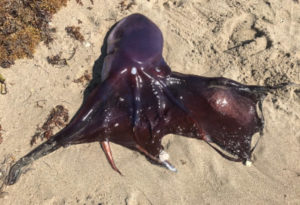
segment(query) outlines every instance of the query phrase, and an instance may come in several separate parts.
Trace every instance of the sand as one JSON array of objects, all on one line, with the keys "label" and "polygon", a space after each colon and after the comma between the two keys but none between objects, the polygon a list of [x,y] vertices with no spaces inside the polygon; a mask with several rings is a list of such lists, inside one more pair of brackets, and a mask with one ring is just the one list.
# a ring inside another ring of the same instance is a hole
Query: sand
[{"label": "sand", "polygon": [[[55,15],[50,25],[57,30],[54,41],[48,48],[40,42],[33,59],[17,60],[14,66],[8,69],[1,69],[1,73],[7,78],[8,95],[0,95],[0,119],[3,141],[0,145],[1,181],[6,173],[5,171],[12,161],[17,160],[42,142],[40,140],[32,148],[30,141],[38,126],[43,124],[52,108],[59,104],[65,106],[72,117],[82,103],[84,92],[88,83],[73,83],[87,71],[96,77],[100,69],[95,62],[100,56],[104,37],[112,25],[127,15],[138,12],[147,16],[158,25],[164,36],[164,56],[166,61],[174,71],[207,76],[224,76],[246,84],[271,85],[288,81],[300,83],[300,5],[298,1],[286,0],[255,1],[177,0],[127,0],[122,4],[116,0],[94,0],[94,5],[88,0],[83,0],[83,7],[72,0]],[[152,164],[142,155],[115,144],[111,145],[116,164],[125,176],[118,174],[111,169],[98,143],[76,145],[61,149],[33,163],[14,186],[3,186],[0,196],[0,204],[130,204],[269,204],[300,204],[300,89],[290,88],[274,92],[265,99],[263,107],[266,122],[263,136],[253,154],[253,165],[249,167],[226,160],[202,141],[171,135],[165,136],[163,143],[178,171],[174,173]],[[62,57],[69,58],[75,47],[76,53],[66,66],[52,66],[46,61],[47,56],[54,55],[62,52]],[[82,43],[71,38],[65,33],[65,26],[81,26],[81,32],[86,40]]]}]

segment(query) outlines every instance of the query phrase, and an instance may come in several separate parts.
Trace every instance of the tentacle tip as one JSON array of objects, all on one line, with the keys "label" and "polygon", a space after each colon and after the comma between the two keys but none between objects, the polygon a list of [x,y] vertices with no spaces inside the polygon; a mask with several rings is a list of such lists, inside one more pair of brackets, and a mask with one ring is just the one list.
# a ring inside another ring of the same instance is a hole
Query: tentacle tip
[{"label": "tentacle tip", "polygon": [[117,170],[114,171],[116,171],[120,174],[118,175],[124,176],[121,171]]},{"label": "tentacle tip", "polygon": [[245,161],[245,166],[250,167],[252,166],[252,161],[248,160]]},{"label": "tentacle tip", "polygon": [[12,171],[12,170],[8,173],[10,174],[6,177],[5,184],[7,185],[11,185],[15,184],[18,180],[20,175],[20,170]]},{"label": "tentacle tip", "polygon": [[16,180],[12,179],[7,179],[5,183],[7,185],[12,185],[16,183]]},{"label": "tentacle tip", "polygon": [[177,169],[171,164],[167,161],[163,161],[162,164],[169,170],[173,172],[177,173]]}]

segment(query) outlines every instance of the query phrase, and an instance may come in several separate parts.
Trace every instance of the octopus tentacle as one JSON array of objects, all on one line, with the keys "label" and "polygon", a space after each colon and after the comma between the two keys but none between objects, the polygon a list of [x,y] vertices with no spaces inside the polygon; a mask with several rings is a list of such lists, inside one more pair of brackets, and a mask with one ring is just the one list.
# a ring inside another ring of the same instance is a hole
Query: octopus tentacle
[{"label": "octopus tentacle", "polygon": [[133,98],[134,106],[133,121],[134,129],[136,129],[139,125],[141,122],[141,112],[142,108],[141,101],[141,92],[140,90],[142,85],[139,82],[139,80],[137,76],[135,79],[135,87],[133,93],[134,93]]},{"label": "octopus tentacle", "polygon": [[138,150],[146,156],[148,157],[157,163],[163,166],[169,170],[173,172],[177,172],[177,169],[167,160],[169,157],[166,158],[165,155],[170,156],[162,149],[160,153],[159,158],[156,157],[151,154],[145,149],[142,147],[138,145],[136,145],[136,149]]},{"label": "octopus tentacle", "polygon": [[121,175],[122,175],[122,174],[117,167],[114,162],[111,149],[110,147],[109,140],[107,139],[105,140],[100,142],[102,148],[106,156],[106,157],[112,168],[114,170],[117,172]]},{"label": "octopus tentacle", "polygon": [[19,178],[22,173],[22,169],[26,166],[30,164],[35,160],[40,158],[52,152],[53,152],[62,146],[63,145],[58,144],[55,137],[52,137],[47,141],[40,145],[29,153],[20,159],[11,167],[10,171],[6,180],[6,184],[11,185],[15,183]]}]

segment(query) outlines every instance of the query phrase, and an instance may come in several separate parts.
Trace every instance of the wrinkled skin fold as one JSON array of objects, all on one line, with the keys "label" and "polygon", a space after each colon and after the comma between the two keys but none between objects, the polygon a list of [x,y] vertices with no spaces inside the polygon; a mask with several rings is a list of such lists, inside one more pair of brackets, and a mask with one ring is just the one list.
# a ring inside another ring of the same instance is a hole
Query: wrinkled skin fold
[{"label": "wrinkled skin fold", "polygon": [[269,90],[281,87],[247,86],[226,78],[207,78],[199,76],[181,74],[172,71],[162,57],[163,39],[162,34],[158,27],[146,17],[140,14],[133,14],[120,21],[112,30],[107,39],[107,53],[102,70],[102,81],[92,92],[67,127],[23,157],[11,167],[7,180],[7,184],[12,185],[17,181],[24,167],[37,159],[65,146],[73,144],[95,142],[100,142],[103,150],[110,164],[114,170],[120,173],[113,159],[109,143],[114,142],[142,153],[155,162],[164,166],[172,171],[177,171],[168,160],[168,155],[163,149],[161,141],[164,136],[170,133],[203,140],[210,145],[226,158],[235,161],[245,161],[251,159],[251,141],[254,134],[263,130],[263,120],[259,117],[257,109],[261,109],[262,102]]}]

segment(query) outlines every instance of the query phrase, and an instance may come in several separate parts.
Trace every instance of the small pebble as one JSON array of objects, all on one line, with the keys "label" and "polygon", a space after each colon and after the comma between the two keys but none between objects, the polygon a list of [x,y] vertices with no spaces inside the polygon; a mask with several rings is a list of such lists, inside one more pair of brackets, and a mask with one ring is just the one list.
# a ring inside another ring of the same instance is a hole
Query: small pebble
[{"label": "small pebble", "polygon": [[84,44],[85,47],[90,47],[91,45],[89,42],[85,41]]}]

